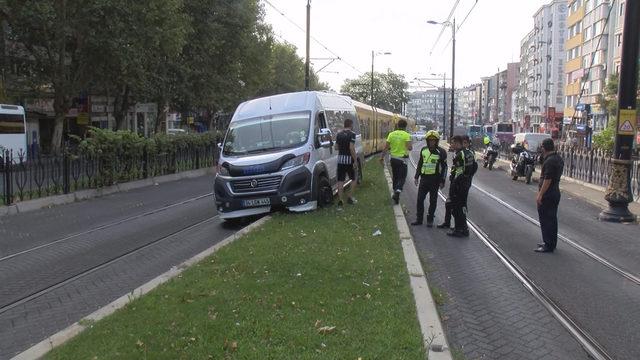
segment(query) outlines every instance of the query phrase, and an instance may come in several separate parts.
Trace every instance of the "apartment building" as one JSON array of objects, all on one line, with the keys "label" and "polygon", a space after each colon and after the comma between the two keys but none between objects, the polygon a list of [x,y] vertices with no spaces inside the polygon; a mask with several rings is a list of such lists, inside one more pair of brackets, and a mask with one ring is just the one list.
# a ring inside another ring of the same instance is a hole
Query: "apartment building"
[{"label": "apartment building", "polygon": [[568,37],[565,44],[566,52],[566,62],[565,66],[566,84],[564,123],[570,130],[582,132],[588,124],[596,131],[605,127],[607,122],[607,113],[602,104],[607,75],[619,67],[622,24],[619,20],[622,16],[623,2],[602,0],[568,0],[569,14],[567,20]]}]

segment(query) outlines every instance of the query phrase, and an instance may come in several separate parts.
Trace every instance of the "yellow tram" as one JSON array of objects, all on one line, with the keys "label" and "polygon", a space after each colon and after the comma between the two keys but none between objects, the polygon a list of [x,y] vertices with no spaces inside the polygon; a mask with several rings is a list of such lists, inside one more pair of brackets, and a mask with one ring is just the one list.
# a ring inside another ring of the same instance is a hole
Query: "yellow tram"
[{"label": "yellow tram", "polygon": [[360,126],[360,130],[365,154],[367,156],[383,150],[388,133],[394,130],[398,121],[402,118],[408,122],[407,131],[411,132],[415,130],[415,121],[402,115],[393,113],[385,110],[376,108],[370,105],[356,101],[354,101],[354,104]]}]

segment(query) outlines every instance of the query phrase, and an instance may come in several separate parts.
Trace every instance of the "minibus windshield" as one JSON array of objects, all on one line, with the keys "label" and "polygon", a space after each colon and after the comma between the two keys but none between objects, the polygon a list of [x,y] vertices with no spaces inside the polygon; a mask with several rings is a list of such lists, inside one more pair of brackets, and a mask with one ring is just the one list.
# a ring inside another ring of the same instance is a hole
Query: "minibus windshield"
[{"label": "minibus windshield", "polygon": [[233,122],[230,126],[223,147],[223,154],[229,156],[237,156],[260,153],[278,150],[298,147],[306,143],[308,139],[310,126],[310,113],[293,113],[291,114],[285,114],[255,118]]}]

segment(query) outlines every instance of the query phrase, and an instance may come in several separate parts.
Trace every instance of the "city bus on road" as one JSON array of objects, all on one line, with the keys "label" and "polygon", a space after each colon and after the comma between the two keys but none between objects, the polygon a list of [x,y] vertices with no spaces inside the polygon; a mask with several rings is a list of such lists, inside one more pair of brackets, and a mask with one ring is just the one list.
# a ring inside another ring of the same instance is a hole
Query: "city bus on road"
[{"label": "city bus on road", "polygon": [[468,134],[471,139],[481,138],[483,135],[483,130],[481,125],[469,125],[468,130]]},{"label": "city bus on road", "polygon": [[0,158],[4,159],[5,153],[9,151],[14,161],[21,158],[26,159],[27,149],[26,121],[24,108],[21,106],[0,104]]},{"label": "city bus on road", "polygon": [[513,124],[509,122],[502,122],[494,125],[495,136],[501,143],[506,144],[512,144],[514,141],[514,137],[515,135],[513,131]]}]

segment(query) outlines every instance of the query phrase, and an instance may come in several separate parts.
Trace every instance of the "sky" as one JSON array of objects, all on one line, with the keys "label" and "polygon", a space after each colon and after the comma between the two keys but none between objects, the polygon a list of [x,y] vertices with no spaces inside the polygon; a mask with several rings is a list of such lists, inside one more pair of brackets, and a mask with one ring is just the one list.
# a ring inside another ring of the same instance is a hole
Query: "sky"
[{"label": "sky", "polygon": [[[437,44],[436,40],[444,26],[427,24],[428,20],[443,22],[447,19],[455,3],[459,3],[453,15],[459,28],[456,34],[456,88],[479,82],[481,77],[495,74],[499,70],[505,70],[507,62],[519,62],[520,41],[533,27],[533,16],[539,8],[551,0],[476,0],[439,0],[311,0],[311,35],[321,43],[311,40],[311,59],[315,69],[319,70],[331,61],[323,59],[339,57],[343,60],[334,61],[318,74],[321,80],[327,82],[333,90],[339,91],[345,79],[350,79],[371,71],[371,52],[390,52],[390,55],[377,55],[374,62],[375,71],[391,71],[405,75],[406,80],[433,78],[430,73],[451,75],[451,27],[446,28]],[[295,45],[301,58],[305,57],[306,0],[262,0],[266,13],[265,21],[272,26],[278,39]],[[412,90],[428,88],[425,82],[439,86],[443,80],[425,80],[412,84]],[[467,21],[459,25],[468,13]]]}]

